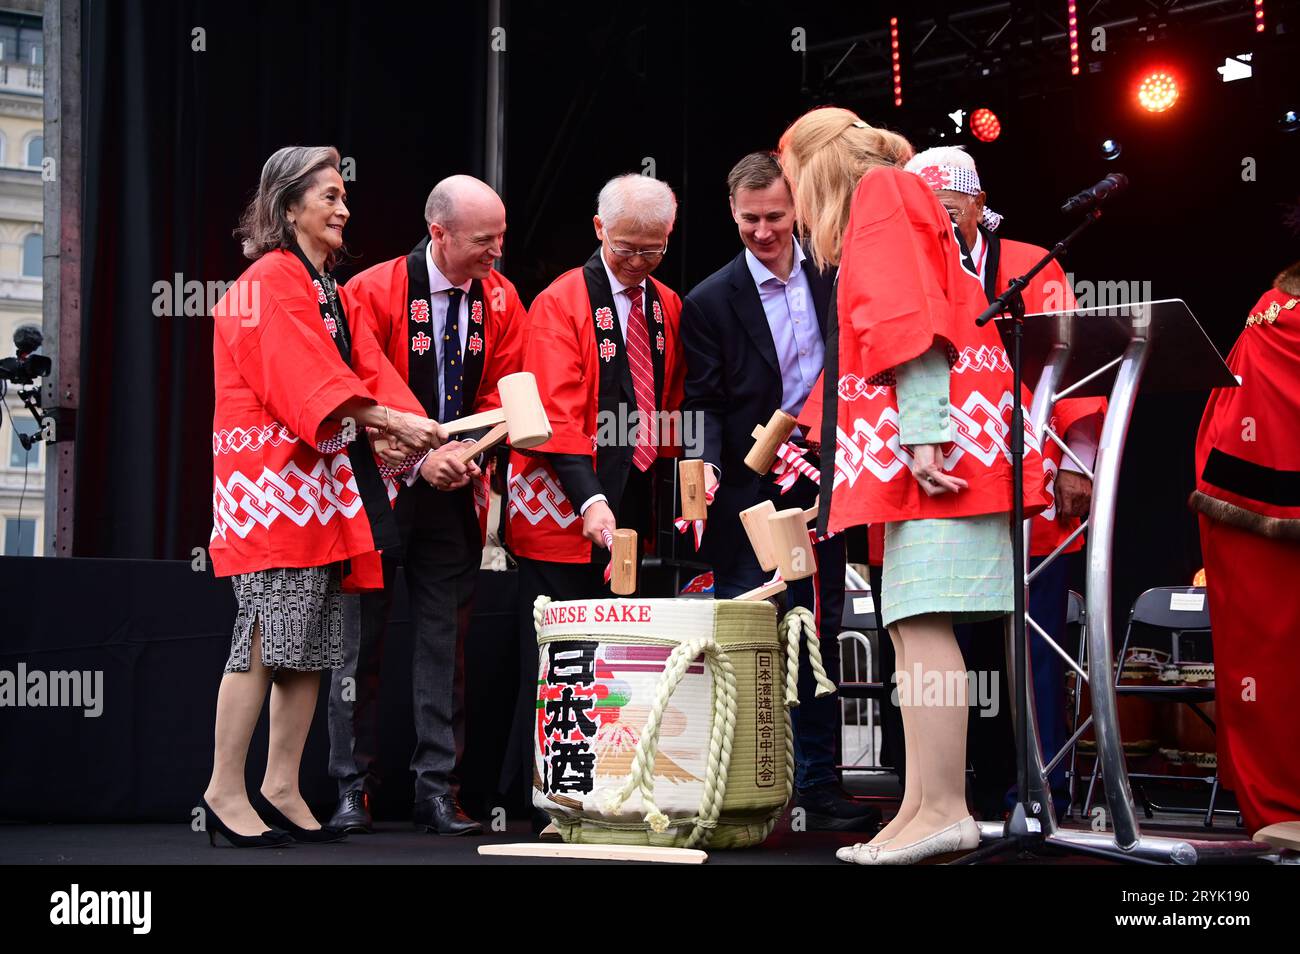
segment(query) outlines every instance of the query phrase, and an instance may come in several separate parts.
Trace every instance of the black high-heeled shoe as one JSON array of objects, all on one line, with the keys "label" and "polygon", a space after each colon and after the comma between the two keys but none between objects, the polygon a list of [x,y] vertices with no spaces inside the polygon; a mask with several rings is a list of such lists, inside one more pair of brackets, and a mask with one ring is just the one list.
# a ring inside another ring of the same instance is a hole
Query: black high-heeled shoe
[{"label": "black high-heeled shoe", "polygon": [[292,845],[293,841],[289,833],[277,828],[271,828],[257,835],[241,835],[234,831],[221,820],[205,799],[201,799],[201,806],[205,814],[205,827],[212,847],[216,847],[216,836],[218,832],[223,835],[232,847],[243,848],[287,847]]},{"label": "black high-heeled shoe", "polygon": [[274,825],[288,833],[293,840],[301,843],[320,844],[338,842],[346,839],[347,833],[342,829],[323,825],[318,829],[309,829],[296,825],[275,806],[259,790],[254,805],[260,816],[268,820]]}]

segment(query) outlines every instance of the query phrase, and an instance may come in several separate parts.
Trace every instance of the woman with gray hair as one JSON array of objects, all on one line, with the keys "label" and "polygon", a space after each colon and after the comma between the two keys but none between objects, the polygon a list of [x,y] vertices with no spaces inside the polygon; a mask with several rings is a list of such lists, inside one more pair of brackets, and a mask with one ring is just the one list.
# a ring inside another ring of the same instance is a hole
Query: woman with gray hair
[{"label": "woman with gray hair", "polygon": [[[342,662],[343,584],[359,590],[379,587],[373,551],[397,543],[384,480],[413,466],[423,452],[446,439],[386,359],[365,323],[349,323],[340,289],[328,272],[343,246],[343,230],[349,216],[337,151],[331,147],[291,147],[277,150],[264,165],[259,186],[236,231],[250,265],[214,308],[215,409],[212,442],[214,459],[212,559],[216,576],[231,576],[238,604],[232,647],[218,694],[213,772],[201,805],[210,843],[219,831],[237,848],[339,840],[343,832],[319,825],[298,790],[299,765],[323,671]],[[248,744],[270,686],[269,758],[255,809],[243,781]]]}]

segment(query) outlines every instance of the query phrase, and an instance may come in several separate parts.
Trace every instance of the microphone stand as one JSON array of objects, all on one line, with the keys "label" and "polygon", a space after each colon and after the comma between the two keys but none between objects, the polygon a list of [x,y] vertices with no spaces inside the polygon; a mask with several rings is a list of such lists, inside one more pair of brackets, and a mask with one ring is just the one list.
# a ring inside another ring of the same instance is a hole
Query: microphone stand
[{"label": "microphone stand", "polygon": [[1007,287],[975,321],[979,327],[1000,315],[1010,314],[1010,349],[1013,374],[1013,412],[1010,444],[1013,474],[1013,495],[1011,524],[1014,594],[1012,651],[1017,747],[1017,802],[1004,826],[1004,840],[971,853],[960,863],[972,863],[1004,851],[1033,849],[1054,826],[1054,819],[1043,825],[1043,818],[1053,819],[1050,784],[1040,777],[1030,781],[1031,752],[1028,725],[1030,697],[1027,678],[1028,648],[1026,640],[1026,564],[1023,496],[1024,480],[1024,412],[1022,398],[1022,344],[1025,307],[1022,292],[1042,269],[1062,256],[1085,230],[1101,217],[1100,208],[1093,208],[1072,232],[1053,246],[1027,273],[1012,280]]}]

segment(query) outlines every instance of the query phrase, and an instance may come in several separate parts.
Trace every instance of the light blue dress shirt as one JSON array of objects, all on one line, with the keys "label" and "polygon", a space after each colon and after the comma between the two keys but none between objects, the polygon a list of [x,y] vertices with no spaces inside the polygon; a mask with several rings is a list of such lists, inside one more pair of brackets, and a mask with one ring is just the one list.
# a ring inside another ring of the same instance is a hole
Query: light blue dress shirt
[{"label": "light blue dress shirt", "polygon": [[756,286],[774,343],[782,381],[782,410],[792,415],[800,412],[823,367],[824,346],[808,280],[802,268],[805,255],[798,242],[794,242],[794,267],[789,279],[784,281],[775,275],[746,248],[745,259]]}]

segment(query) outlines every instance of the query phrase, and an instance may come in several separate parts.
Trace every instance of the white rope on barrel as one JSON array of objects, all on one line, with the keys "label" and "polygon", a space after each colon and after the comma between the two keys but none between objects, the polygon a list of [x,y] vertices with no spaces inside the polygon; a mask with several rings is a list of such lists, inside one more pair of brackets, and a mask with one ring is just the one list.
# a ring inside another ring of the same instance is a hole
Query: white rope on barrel
[{"label": "white rope on barrel", "polygon": [[808,608],[796,606],[787,613],[780,624],[786,641],[787,666],[786,691],[787,706],[792,707],[799,705],[798,686],[800,630],[807,644],[809,660],[817,686],[815,693],[815,698],[821,698],[836,691],[836,687],[827,676],[821,653],[820,640],[817,634],[814,615]]},{"label": "white rope on barrel", "polygon": [[667,830],[670,820],[653,801],[654,765],[663,716],[674,692],[693,660],[704,652],[712,676],[714,705],[704,789],[694,828],[686,843],[686,847],[693,847],[706,842],[717,822],[724,798],[736,716],[736,691],[734,667],[726,654],[710,636],[678,644],[666,660],[654,704],[637,744],[630,773],[622,787],[607,796],[602,807],[608,812],[616,812],[634,791],[640,790],[645,820],[653,832],[661,833]]},{"label": "white rope on barrel", "polygon": [[544,612],[547,605],[552,601],[551,597],[544,595],[540,595],[534,600],[533,611],[533,617],[536,631],[539,636],[543,627]]},{"label": "white rope on barrel", "polygon": [[685,845],[686,848],[706,847],[714,829],[725,799],[736,720],[736,688],[734,667],[724,650],[719,649],[717,655],[707,657],[711,664],[714,711],[711,726],[709,766],[706,771],[703,795],[695,826]]}]

